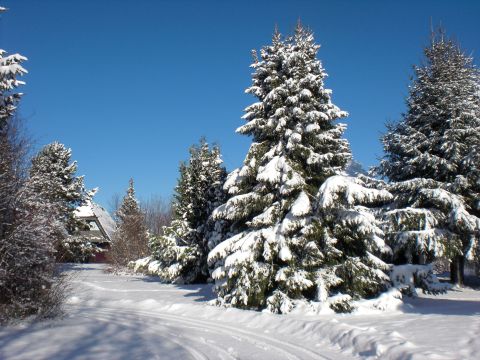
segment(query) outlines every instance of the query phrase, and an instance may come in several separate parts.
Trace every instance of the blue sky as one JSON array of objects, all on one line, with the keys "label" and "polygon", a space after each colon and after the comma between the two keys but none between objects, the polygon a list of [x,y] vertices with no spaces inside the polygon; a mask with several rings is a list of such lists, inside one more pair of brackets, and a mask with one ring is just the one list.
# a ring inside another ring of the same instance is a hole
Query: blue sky
[{"label": "blue sky", "polygon": [[29,72],[20,111],[39,146],[57,140],[69,146],[89,187],[101,187],[96,200],[106,206],[114,193],[124,194],[130,177],[134,177],[139,198],[146,198],[154,194],[169,198],[176,183],[179,162],[187,158],[189,146],[205,135],[209,141],[220,144],[228,171],[241,165],[251,140],[234,132],[242,123],[243,108],[255,100],[243,92],[250,83],[250,51],[270,42],[275,23],[282,33],[291,33],[298,18],[314,31],[317,42],[322,45],[318,55],[329,75],[325,85],[333,91],[333,102],[350,113],[346,135],[352,146],[354,157],[366,167],[374,165],[382,152],[379,137],[386,121],[397,120],[404,109],[404,100],[414,64],[422,60],[422,48],[428,41],[430,22],[443,25],[449,34],[459,40],[463,48],[475,55],[480,51],[480,1],[415,1],[275,1],[115,0],[14,0],[4,0],[0,3],[10,9],[0,20],[0,47],[10,52],[19,52],[30,59],[25,65]]}]

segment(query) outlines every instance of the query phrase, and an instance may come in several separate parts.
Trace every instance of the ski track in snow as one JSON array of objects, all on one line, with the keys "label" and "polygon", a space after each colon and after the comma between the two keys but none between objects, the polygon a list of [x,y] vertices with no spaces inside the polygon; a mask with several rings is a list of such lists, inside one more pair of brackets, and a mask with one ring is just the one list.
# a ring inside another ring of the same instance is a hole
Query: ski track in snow
[{"label": "ski track in snow", "polygon": [[[67,315],[64,319],[22,326],[4,335],[0,327],[0,360],[34,360],[107,359],[141,359],[246,360],[301,360],[350,358],[342,354],[340,350],[325,340],[320,348],[312,346],[313,350],[298,344],[298,338],[288,338],[261,328],[224,321],[222,317],[226,309],[206,305],[201,301],[192,304],[191,297],[205,290],[202,286],[179,287],[164,284],[139,276],[120,276],[104,273],[99,265],[79,265],[71,280],[73,291],[66,308]],[[247,315],[258,315],[261,313],[246,311]]]},{"label": "ski track in snow", "polygon": [[[256,333],[233,327],[195,319],[185,319],[185,317],[168,314],[151,313],[143,311],[127,310],[122,310],[122,314],[137,315],[148,319],[167,320],[174,324],[176,323],[180,329],[190,328],[225,337],[226,336],[241,342],[245,341],[257,348],[266,351],[274,351],[276,359],[284,358],[293,360],[306,359],[331,359],[331,358],[314,352],[291,343],[282,341]],[[117,309],[112,308],[102,308],[104,309],[94,311],[95,314],[116,315]],[[204,340],[200,342],[209,346],[213,345],[207,341]],[[198,342],[198,339],[190,337],[188,341]],[[215,346],[215,349],[224,352],[222,347]],[[227,358],[234,358],[230,354]],[[188,338],[185,334],[182,337]],[[110,320],[115,318],[110,316]]]},{"label": "ski track in snow", "polygon": [[[157,350],[150,344],[160,341],[174,342],[177,346],[185,349],[195,360],[203,360],[209,358],[209,353],[204,350],[200,351],[195,349],[201,349],[203,345],[207,345],[207,347],[216,351],[221,359],[234,359],[229,353],[222,348],[213,344],[213,342],[210,343],[203,338],[198,338],[190,336],[186,336],[182,334],[182,330],[192,328],[188,326],[182,326],[176,327],[169,323],[157,323],[153,325],[146,319],[165,320],[164,318],[157,316],[152,317],[151,314],[145,315],[139,312],[129,311],[129,315],[139,315],[143,317],[144,324],[148,324],[148,328],[143,330],[144,334],[148,335],[153,341],[146,342],[149,346],[149,352],[151,352],[160,358],[163,354],[156,354]],[[125,328],[130,328],[134,331],[138,331],[137,327],[132,325],[124,320],[122,321],[117,319],[118,309],[103,309],[93,311],[96,320],[111,324],[113,323]],[[195,348],[186,344],[195,344]],[[124,316],[128,311],[122,311]],[[186,342],[181,340],[186,340]]]},{"label": "ski track in snow", "polygon": [[[142,293],[153,292],[159,292],[163,293],[167,292],[178,293],[178,290],[172,289],[111,289],[104,287],[100,286],[90,282],[82,281],[74,280],[76,281],[72,281],[72,283],[76,283],[90,287],[97,290],[113,292],[124,293],[133,293],[138,292]],[[193,289],[191,292],[195,292]]]},{"label": "ski track in snow", "polygon": [[103,272],[104,264],[70,265],[72,293],[67,303],[66,318],[33,324],[26,322],[6,328],[0,328],[0,360],[73,360],[80,359],[111,360],[135,359],[250,360],[374,359],[477,359],[480,348],[480,292],[472,290],[452,292],[444,296],[416,299],[407,303],[405,311],[395,310],[391,312],[362,313],[347,315],[314,315],[302,313],[281,316],[252,311],[207,306],[206,301],[212,298],[211,285],[169,285],[160,283],[154,278],[137,275],[115,275]]}]

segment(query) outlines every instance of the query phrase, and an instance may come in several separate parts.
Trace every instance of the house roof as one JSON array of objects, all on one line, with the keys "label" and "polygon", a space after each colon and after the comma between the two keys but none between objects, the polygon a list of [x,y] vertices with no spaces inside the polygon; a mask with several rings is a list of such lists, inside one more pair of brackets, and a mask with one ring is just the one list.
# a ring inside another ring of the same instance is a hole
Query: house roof
[{"label": "house roof", "polygon": [[116,227],[115,223],[110,215],[104,208],[97,204],[92,201],[88,201],[85,205],[78,207],[75,211],[75,216],[79,219],[96,218],[100,224],[107,236],[111,239]]}]

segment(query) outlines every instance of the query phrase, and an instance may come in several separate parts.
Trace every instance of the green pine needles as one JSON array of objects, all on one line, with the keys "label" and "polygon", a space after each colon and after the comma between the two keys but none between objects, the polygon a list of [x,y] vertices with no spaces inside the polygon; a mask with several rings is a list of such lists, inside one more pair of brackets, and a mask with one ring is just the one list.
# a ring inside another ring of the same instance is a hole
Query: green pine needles
[{"label": "green pine needles", "polygon": [[[351,300],[377,294],[386,287],[389,278],[383,271],[389,267],[374,254],[390,251],[380,237],[382,233],[366,205],[374,206],[389,199],[389,192],[366,188],[360,180],[356,182],[340,175],[351,158],[349,144],[342,136],[346,126],[336,121],[348,115],[331,102],[331,90],[324,88],[325,71],[316,56],[318,49],[311,32],[298,25],[293,36],[284,39],[276,30],[271,45],[263,47],[258,58],[255,53],[253,66],[253,84],[245,91],[257,97],[258,101],[246,108],[244,118],[248,122],[236,131],[251,136],[252,143],[242,167],[230,173],[224,187],[231,197],[213,212],[214,219],[231,222],[229,237],[213,249],[209,255],[209,261],[214,270],[211,275],[216,280],[217,304],[246,308],[263,309],[278,313],[290,313],[299,303],[326,304],[338,311],[348,311],[352,309]],[[355,187],[356,196],[352,201],[348,193],[350,185]],[[324,200],[333,196],[339,198],[334,203]]]}]

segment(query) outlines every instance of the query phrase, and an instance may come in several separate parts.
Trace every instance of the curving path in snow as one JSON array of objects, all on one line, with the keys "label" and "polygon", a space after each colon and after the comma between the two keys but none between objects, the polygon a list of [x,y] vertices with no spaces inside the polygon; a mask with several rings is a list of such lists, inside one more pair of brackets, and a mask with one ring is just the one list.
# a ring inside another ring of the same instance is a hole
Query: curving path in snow
[{"label": "curving path in snow", "polygon": [[6,335],[0,334],[0,359],[163,359],[189,359],[198,360],[221,359],[267,359],[284,360],[337,359],[350,358],[327,341],[313,344],[301,341],[292,334],[284,335],[273,333],[258,327],[259,317],[264,317],[267,324],[280,319],[276,316],[232,309],[224,309],[206,305],[205,300],[211,298],[211,288],[207,286],[174,286],[161,284],[151,278],[140,276],[120,276],[104,273],[103,266],[89,264],[72,266],[73,293],[68,302],[66,318],[46,323],[20,326]]},{"label": "curving path in snow", "polygon": [[72,293],[68,300],[66,318],[37,324],[24,323],[6,328],[0,328],[0,360],[113,359],[191,359],[195,360],[212,359],[276,360],[345,359],[477,359],[480,352],[480,290],[460,289],[437,297],[425,296],[402,303],[393,302],[394,307],[386,312],[360,306],[361,311],[348,315],[314,315],[303,312],[282,316],[265,313],[222,308],[206,305],[212,297],[211,287],[207,285],[178,286],[161,284],[154,278],[137,275],[116,275],[105,273],[103,264],[69,265],[68,271],[71,275]]}]

